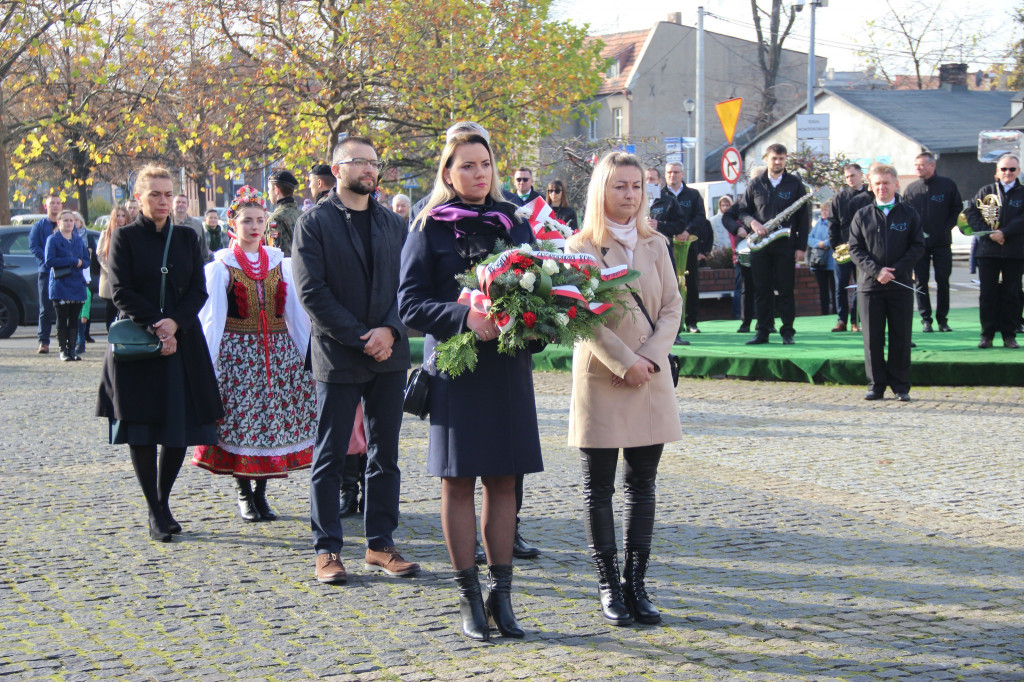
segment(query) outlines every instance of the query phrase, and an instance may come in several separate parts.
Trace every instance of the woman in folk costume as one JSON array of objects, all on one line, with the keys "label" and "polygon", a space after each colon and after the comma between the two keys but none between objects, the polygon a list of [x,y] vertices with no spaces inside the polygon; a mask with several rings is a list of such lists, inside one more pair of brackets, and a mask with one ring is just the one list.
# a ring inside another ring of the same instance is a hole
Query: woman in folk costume
[{"label": "woman in folk costume", "polygon": [[218,380],[226,416],[218,423],[219,444],[197,448],[191,463],[218,474],[235,476],[240,514],[247,521],[272,521],[278,517],[266,500],[267,479],[287,477],[287,472],[310,467],[316,424],[315,384],[303,367],[311,323],[293,290],[291,262],[280,250],[263,244],[267,224],[264,195],[250,186],[240,188],[227,214],[234,237],[232,246],[217,252],[213,261],[204,268],[209,298],[199,315]]}]

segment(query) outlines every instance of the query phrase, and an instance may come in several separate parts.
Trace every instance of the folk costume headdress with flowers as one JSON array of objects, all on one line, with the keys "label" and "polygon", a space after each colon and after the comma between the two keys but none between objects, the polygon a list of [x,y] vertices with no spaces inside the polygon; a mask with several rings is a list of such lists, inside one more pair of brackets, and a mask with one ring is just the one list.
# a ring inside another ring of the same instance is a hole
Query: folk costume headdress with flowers
[{"label": "folk costume headdress with flowers", "polygon": [[[261,243],[258,248],[258,257],[256,263],[251,262],[240,247],[236,240],[233,246],[233,252],[240,268],[246,276],[255,281],[263,281],[269,273],[269,259],[264,247]],[[227,213],[229,220],[234,220],[243,209],[252,206],[256,206],[266,211],[266,202],[263,193],[248,185],[244,185],[237,190],[235,197],[230,205]]]}]

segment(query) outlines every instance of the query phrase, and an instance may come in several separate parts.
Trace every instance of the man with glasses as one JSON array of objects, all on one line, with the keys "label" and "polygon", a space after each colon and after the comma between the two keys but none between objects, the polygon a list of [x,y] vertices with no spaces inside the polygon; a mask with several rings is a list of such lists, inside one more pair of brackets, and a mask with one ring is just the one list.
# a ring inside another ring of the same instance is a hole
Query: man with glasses
[{"label": "man with glasses", "polygon": [[358,404],[363,404],[367,441],[367,459],[364,483],[364,533],[367,545],[363,566],[394,576],[407,576],[419,571],[418,564],[405,560],[395,547],[393,536],[398,524],[400,485],[398,442],[402,419],[403,392],[410,363],[408,334],[398,315],[397,300],[401,251],[408,231],[404,221],[374,199],[380,164],[371,140],[351,135],[336,145],[332,157],[336,185],[324,199],[298,218],[294,239],[293,264],[296,293],[311,319],[310,348],[307,363],[317,383],[317,432],[310,478],[310,509],[316,559],[316,579],[323,583],[345,582],[348,576],[339,556],[343,543],[339,491]]},{"label": "man with glasses", "polygon": [[[1024,188],[1019,181],[1020,161],[1015,155],[1005,154],[997,162],[996,182],[982,187],[964,212],[970,227],[976,232],[992,232],[979,238],[976,251],[980,283],[979,306],[981,333],[979,348],[990,348],[996,331],[1000,332],[1005,348],[1020,348],[1015,338],[1021,315],[1022,277],[1024,273]],[[990,195],[997,196],[1000,206],[989,209],[996,219],[995,228],[985,220],[982,210],[976,205]]]},{"label": "man with glasses", "polygon": [[295,201],[294,194],[299,184],[294,175],[289,171],[281,169],[273,172],[268,179],[268,195],[274,205],[274,209],[267,219],[267,241],[273,240],[273,245],[283,251],[286,257],[291,255],[295,223],[302,214],[302,207]]},{"label": "man with glasses", "polygon": [[513,191],[509,197],[512,203],[522,206],[542,196],[533,189],[533,177],[532,172],[529,168],[521,167],[515,171],[513,178]]},{"label": "man with glasses", "polygon": [[924,151],[915,158],[914,166],[919,179],[908,186],[904,194],[904,201],[918,212],[925,236],[925,253],[915,267],[915,276],[917,283],[917,302],[922,324],[922,332],[933,333],[933,322],[929,291],[930,264],[934,267],[937,290],[934,320],[940,332],[953,332],[948,323],[948,314],[950,303],[949,281],[952,271],[951,231],[955,227],[964,204],[954,180],[935,174],[936,160],[933,154]]}]

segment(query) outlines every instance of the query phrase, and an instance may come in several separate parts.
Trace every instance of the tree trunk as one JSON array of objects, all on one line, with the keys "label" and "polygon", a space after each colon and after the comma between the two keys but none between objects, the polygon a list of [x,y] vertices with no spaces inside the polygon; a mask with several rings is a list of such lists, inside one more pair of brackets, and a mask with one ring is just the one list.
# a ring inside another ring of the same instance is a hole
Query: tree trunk
[{"label": "tree trunk", "polygon": [[90,189],[85,183],[77,185],[77,193],[79,204],[79,211],[83,217],[84,222],[87,227],[90,223],[89,208],[88,202]]}]

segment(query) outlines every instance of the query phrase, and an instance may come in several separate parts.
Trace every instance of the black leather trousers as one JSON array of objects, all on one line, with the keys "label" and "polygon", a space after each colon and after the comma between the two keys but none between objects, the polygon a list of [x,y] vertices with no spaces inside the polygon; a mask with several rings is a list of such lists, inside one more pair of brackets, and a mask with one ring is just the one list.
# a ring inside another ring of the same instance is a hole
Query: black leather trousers
[{"label": "black leather trousers", "polygon": [[[626,549],[649,551],[654,525],[657,470],[663,449],[663,443],[649,446],[623,449],[625,504],[623,544]],[[616,552],[615,522],[612,504],[619,450],[614,448],[581,448],[581,460],[586,510],[584,521],[588,542],[592,553]]]}]

